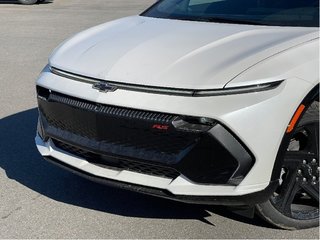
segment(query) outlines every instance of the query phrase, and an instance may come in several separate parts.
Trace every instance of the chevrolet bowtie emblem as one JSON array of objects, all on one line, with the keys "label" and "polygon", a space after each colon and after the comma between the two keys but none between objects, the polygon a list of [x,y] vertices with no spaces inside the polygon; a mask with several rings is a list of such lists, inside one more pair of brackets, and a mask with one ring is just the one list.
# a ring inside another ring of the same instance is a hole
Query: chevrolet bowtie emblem
[{"label": "chevrolet bowtie emblem", "polygon": [[92,88],[98,90],[98,91],[106,93],[107,92],[113,92],[117,90],[119,88],[115,86],[107,83],[105,82],[97,82],[92,85]]}]

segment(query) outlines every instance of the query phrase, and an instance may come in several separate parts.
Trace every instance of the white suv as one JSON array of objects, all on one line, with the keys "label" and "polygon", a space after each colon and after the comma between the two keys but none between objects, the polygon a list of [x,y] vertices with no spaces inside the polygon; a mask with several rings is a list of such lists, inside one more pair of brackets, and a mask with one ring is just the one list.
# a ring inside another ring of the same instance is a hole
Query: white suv
[{"label": "white suv", "polygon": [[139,16],[129,17],[96,26],[71,38],[54,51],[37,82],[37,90],[40,115],[36,143],[41,154],[49,161],[94,180],[123,188],[185,202],[230,205],[254,207],[263,218],[279,227],[290,229],[313,227],[319,225],[319,15],[319,0],[161,0]]}]

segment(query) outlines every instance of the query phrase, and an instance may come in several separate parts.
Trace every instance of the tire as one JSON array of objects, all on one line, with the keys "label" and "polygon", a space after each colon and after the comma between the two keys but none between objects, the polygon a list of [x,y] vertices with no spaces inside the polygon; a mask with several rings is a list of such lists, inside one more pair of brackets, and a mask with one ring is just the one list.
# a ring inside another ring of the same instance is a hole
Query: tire
[{"label": "tire", "polygon": [[19,0],[20,3],[26,5],[31,5],[37,3],[38,0]]},{"label": "tire", "polygon": [[258,215],[268,222],[280,228],[290,230],[303,229],[315,227],[319,226],[319,101],[314,101],[304,114],[295,130],[287,150],[282,168],[279,186],[275,193],[270,198],[267,202],[256,205],[256,211]]}]

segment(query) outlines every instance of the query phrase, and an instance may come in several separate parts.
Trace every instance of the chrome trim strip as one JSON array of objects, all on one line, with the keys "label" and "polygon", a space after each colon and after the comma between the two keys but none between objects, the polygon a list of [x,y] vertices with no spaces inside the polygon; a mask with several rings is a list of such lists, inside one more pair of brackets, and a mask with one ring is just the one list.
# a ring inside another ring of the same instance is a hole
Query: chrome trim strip
[{"label": "chrome trim strip", "polygon": [[173,88],[159,87],[147,86],[143,85],[129,84],[116,82],[103,80],[84,76],[72,73],[52,67],[50,67],[50,71],[54,74],[63,77],[73,80],[85,83],[92,84],[92,85],[101,82],[105,82],[111,87],[115,89],[120,89],[124,90],[151,93],[158,94],[171,95],[191,97],[201,97],[218,96],[240,94],[251,93],[264,91],[271,90],[278,87],[284,80],[281,80],[273,82],[241,87],[228,88],[220,89],[205,89],[201,90],[183,89]]}]

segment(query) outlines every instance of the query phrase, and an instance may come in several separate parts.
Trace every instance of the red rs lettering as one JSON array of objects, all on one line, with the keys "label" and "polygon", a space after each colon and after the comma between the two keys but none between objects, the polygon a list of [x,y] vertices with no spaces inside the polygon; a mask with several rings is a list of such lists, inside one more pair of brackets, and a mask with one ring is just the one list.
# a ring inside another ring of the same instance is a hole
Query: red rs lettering
[{"label": "red rs lettering", "polygon": [[167,125],[156,124],[152,126],[152,129],[164,130],[168,130],[169,128],[169,126]]}]

